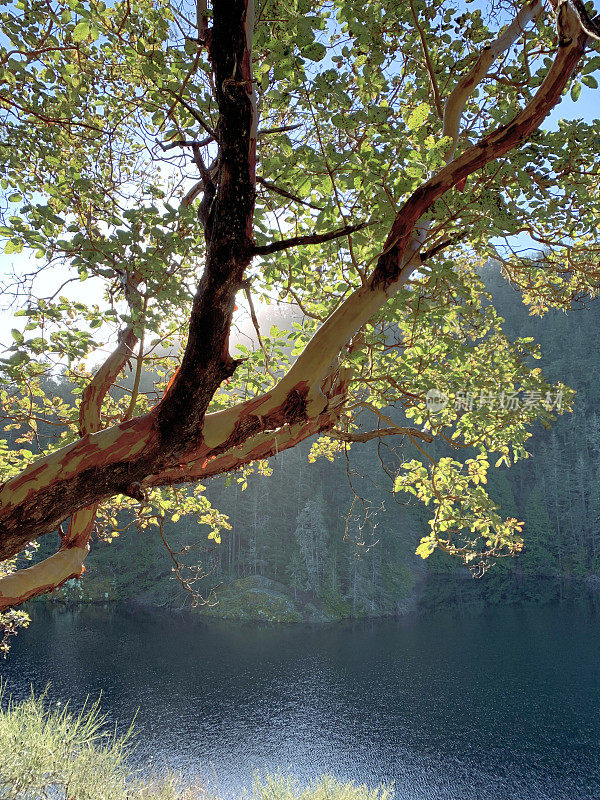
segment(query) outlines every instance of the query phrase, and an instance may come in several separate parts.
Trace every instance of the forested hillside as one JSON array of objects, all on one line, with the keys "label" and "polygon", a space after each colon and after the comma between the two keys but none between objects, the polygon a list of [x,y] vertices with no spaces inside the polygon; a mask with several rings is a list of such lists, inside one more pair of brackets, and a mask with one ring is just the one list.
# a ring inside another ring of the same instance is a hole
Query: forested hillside
[{"label": "forested hillside", "polygon": [[[345,533],[353,495],[343,454],[333,463],[323,459],[309,463],[309,444],[279,454],[271,463],[272,474],[214,478],[206,487],[210,502],[229,517],[230,530],[223,532],[220,545],[206,541],[207,530],[190,517],[164,524],[164,537],[180,565],[180,577],[211,603],[218,599],[218,605],[201,607],[203,612],[235,617],[258,616],[288,620],[397,613],[404,609],[421,566],[413,555],[420,527],[404,498],[378,487],[376,483],[381,469],[376,447],[365,445],[349,454],[350,480],[373,508],[352,515]],[[99,542],[81,590],[100,600],[105,597],[181,606],[192,601],[172,570],[174,563],[155,526],[139,533],[132,529],[107,544]],[[210,574],[194,583],[194,564]],[[76,581],[66,591],[76,600],[80,590]],[[213,594],[209,596],[210,588],[221,585]]]},{"label": "forested hillside", "polygon": [[173,570],[177,560],[179,577],[200,597],[210,600],[200,611],[219,616],[295,620],[399,613],[426,587],[423,601],[430,606],[448,602],[546,600],[570,596],[574,587],[583,592],[600,585],[600,480],[600,418],[598,413],[600,360],[596,345],[600,321],[600,305],[593,302],[568,314],[553,310],[542,318],[530,316],[519,296],[492,266],[485,269],[485,279],[510,336],[534,336],[543,354],[539,363],[548,379],[561,380],[577,391],[574,413],[560,416],[550,431],[538,428],[528,448],[534,457],[490,475],[490,491],[506,515],[525,521],[525,550],[518,558],[499,561],[475,582],[466,569],[440,552],[424,562],[413,552],[427,528],[427,511],[409,497],[391,492],[391,479],[399,462],[419,455],[410,444],[355,444],[332,463],[323,458],[309,462],[310,443],[281,453],[270,461],[271,475],[252,474],[213,478],[205,487],[212,505],[228,516],[231,529],[223,531],[220,545],[206,539],[206,529],[187,517],[165,523],[163,533],[171,555],[156,526],[137,533],[134,525],[110,543],[99,542],[89,558],[85,583],[71,582],[55,599],[123,599],[180,607],[193,601]]},{"label": "forested hillside", "polygon": [[[433,604],[449,592],[457,598],[479,596],[493,602],[509,602],[520,599],[542,601],[567,598],[575,593],[596,592],[600,583],[600,357],[596,346],[600,326],[600,306],[597,301],[577,302],[569,313],[554,310],[541,317],[530,317],[519,296],[499,274],[499,270],[487,268],[486,282],[493,295],[494,304],[505,320],[505,329],[510,336],[531,336],[539,343],[541,354],[539,364],[549,381],[560,380],[577,391],[573,413],[560,415],[549,432],[540,427],[536,430],[528,448],[533,457],[490,477],[492,491],[507,513],[525,521],[525,548],[520,557],[499,562],[476,587],[464,581],[429,582]],[[460,574],[448,560],[434,556],[427,568]]]}]

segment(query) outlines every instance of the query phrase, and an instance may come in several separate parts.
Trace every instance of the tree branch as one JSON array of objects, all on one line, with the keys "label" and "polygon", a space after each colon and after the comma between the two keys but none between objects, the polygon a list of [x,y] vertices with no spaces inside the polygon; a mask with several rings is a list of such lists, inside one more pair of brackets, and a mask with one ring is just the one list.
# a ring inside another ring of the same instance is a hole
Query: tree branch
[{"label": "tree branch", "polygon": [[448,161],[454,157],[458,141],[461,119],[465,104],[475,89],[485,77],[496,59],[510,48],[531,22],[536,20],[543,12],[543,4],[541,0],[533,0],[524,5],[509,26],[491,43],[485,46],[474,66],[467,75],[462,78],[447,99],[444,108],[442,137],[451,137],[452,143],[447,156]]},{"label": "tree branch", "polygon": [[327,377],[320,388],[324,400],[323,409],[316,417],[298,421],[285,419],[286,409],[272,406],[264,417],[256,414],[256,400],[247,401],[234,408],[236,419],[235,428],[238,433],[230,439],[226,446],[209,451],[198,452],[184,464],[177,465],[155,475],[148,476],[143,485],[149,487],[196,481],[238,469],[251,461],[267,458],[293,447],[313,435],[331,430],[338,420],[347,398],[347,392],[353,371],[346,369],[341,369]]},{"label": "tree branch", "polygon": [[257,337],[258,342],[265,358],[265,370],[275,381],[275,376],[270,368],[270,360],[261,335],[257,316],[255,310],[252,298],[251,290],[249,285],[244,287],[244,291],[249,307],[251,318]]},{"label": "tree branch", "polygon": [[257,175],[257,182],[269,190],[284,197],[293,201],[311,208],[321,212],[321,208],[304,200],[282,188],[265,180],[265,179]]},{"label": "tree branch", "polygon": [[420,261],[423,263],[437,255],[449,246],[456,244],[467,236],[467,232],[463,231],[455,236],[440,241],[425,251],[420,253]]},{"label": "tree branch", "polygon": [[167,151],[176,147],[203,147],[217,140],[213,136],[209,136],[201,140],[174,140],[168,143],[170,144],[159,143],[162,150]]},{"label": "tree branch", "polygon": [[[66,533],[62,533],[61,525],[57,527],[61,533],[61,544],[58,552],[38,563],[0,578],[0,611],[57,588],[71,578],[79,577],[83,571],[83,562],[89,552],[89,540],[94,526],[98,504],[94,503],[89,506],[76,510],[72,515]],[[107,393],[123,368],[132,356],[137,340],[133,327],[129,327],[121,337],[119,344],[98,370],[82,394],[79,416],[80,434],[84,436],[100,429],[102,404]],[[137,290],[137,279],[134,284]]]},{"label": "tree branch", "polygon": [[[235,295],[252,252],[255,120],[252,100],[250,60],[247,35],[238,23],[246,19],[246,5],[240,0],[224,0],[216,5],[210,46],[220,113],[220,149],[219,178],[206,265],[191,315],[189,339],[182,364],[169,392],[152,412],[98,433],[87,434],[81,440],[43,458],[0,487],[0,558],[10,557],[31,540],[51,530],[77,510],[124,491],[135,482],[150,486],[155,479],[165,483],[178,475],[190,479],[223,472],[280,450],[279,438],[296,442],[303,432],[333,428],[346,394],[333,394],[333,378],[328,377],[332,363],[355,331],[367,322],[408,279],[420,261],[414,257],[422,241],[413,231],[424,213],[443,194],[472,173],[518,146],[538,127],[559,99],[583,52],[587,39],[570,7],[559,17],[561,44],[549,72],[530,103],[511,122],[496,129],[444,167],[412,194],[397,216],[370,279],[345,300],[322,325],[285,376],[269,392],[233,408],[205,416],[205,410],[218,385],[236,367],[228,352],[228,336]],[[238,54],[214,44],[221,37],[228,43],[235,39]],[[190,468],[188,458],[193,453],[195,467]]]},{"label": "tree branch", "polygon": [[263,256],[300,245],[320,244],[346,236],[363,229],[375,223],[367,222],[348,226],[321,234],[310,234],[294,237],[272,243],[268,245],[254,247],[254,254]]},{"label": "tree branch", "polygon": [[[421,244],[419,235],[413,236],[413,229],[424,212],[443,194],[474,171],[509,152],[537,128],[557,103],[584,50],[587,38],[578,25],[573,13],[568,18],[570,41],[558,49],[555,59],[545,79],[528,105],[509,124],[501,126],[447,165],[414,192],[398,214],[386,241],[383,251],[366,285],[360,287],[341,304],[318,330],[282,380],[262,401],[256,400],[257,407],[284,398],[297,384],[311,385],[311,381],[319,382],[332,361],[351,337],[353,333],[368,321],[408,279],[418,264],[415,256]],[[205,423],[205,440],[215,444],[231,429],[236,414],[223,411],[207,417]],[[307,414],[319,413],[321,405],[318,395],[307,393]]]},{"label": "tree branch", "polygon": [[258,117],[252,71],[252,48],[254,15],[253,0],[220,0],[214,7],[208,47],[219,117],[217,126],[219,151],[214,182],[215,193],[202,208],[206,242],[206,264],[191,310],[188,341],[180,367],[169,390],[157,408],[156,431],[163,460],[176,460],[183,451],[195,449],[202,442],[202,424],[206,410],[218,386],[234,372],[236,364],[229,352],[229,336],[236,294],[242,285],[245,271],[250,262],[253,246],[253,223],[255,198],[256,136]]},{"label": "tree branch", "polygon": [[[175,103],[179,102],[184,107],[209,135],[213,140],[218,141],[217,134],[204,120],[197,110],[186,101],[177,93],[167,88],[167,90],[171,96],[175,98]],[[174,105],[170,108],[174,108]]]},{"label": "tree branch", "polygon": [[415,9],[413,0],[409,0],[413,17],[421,42],[427,70],[434,98],[434,102],[437,113],[440,119],[443,117],[443,113],[439,90],[437,83],[426,40],[423,30],[419,23],[417,13]]},{"label": "tree branch", "polygon": [[382,428],[360,433],[351,433],[335,429],[330,430],[328,435],[332,438],[350,443],[365,443],[371,440],[393,435],[399,435],[417,438],[429,443],[433,442],[434,438],[432,435],[420,430],[416,428],[397,426]]},{"label": "tree branch", "polygon": [[301,123],[286,125],[263,130],[259,130],[257,135],[259,139],[265,136],[274,134],[279,133],[291,131],[298,129],[302,127]]}]

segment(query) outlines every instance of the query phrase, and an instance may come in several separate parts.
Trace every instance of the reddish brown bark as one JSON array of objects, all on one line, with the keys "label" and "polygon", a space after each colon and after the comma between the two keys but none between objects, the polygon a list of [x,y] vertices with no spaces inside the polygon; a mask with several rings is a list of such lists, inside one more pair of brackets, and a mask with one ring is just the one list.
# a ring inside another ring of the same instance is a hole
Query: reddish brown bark
[{"label": "reddish brown bark", "polygon": [[537,129],[558,102],[585,49],[587,37],[571,13],[568,20],[572,28],[562,34],[568,37],[559,50],[549,73],[529,105],[509,123],[496,129],[447,165],[414,192],[396,218],[370,281],[372,287],[389,285],[398,278],[402,267],[402,258],[416,223],[431,206],[437,200],[446,192],[492,161],[500,158],[527,140],[531,133]]}]

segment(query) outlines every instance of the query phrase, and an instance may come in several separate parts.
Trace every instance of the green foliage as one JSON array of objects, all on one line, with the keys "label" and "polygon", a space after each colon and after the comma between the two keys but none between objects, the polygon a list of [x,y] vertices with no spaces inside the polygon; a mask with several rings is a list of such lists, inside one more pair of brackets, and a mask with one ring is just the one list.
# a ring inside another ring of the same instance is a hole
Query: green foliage
[{"label": "green foliage", "polygon": [[[1,365],[0,396],[6,440],[0,446],[2,480],[80,437],[78,405],[96,367],[100,352],[130,329],[140,340],[130,366],[147,370],[141,387],[119,378],[102,403],[101,424],[105,427],[150,410],[161,397],[184,348],[193,292],[204,267],[205,243],[197,212],[201,197],[187,142],[194,141],[209,165],[217,151],[209,135],[219,124],[210,64],[198,27],[170,0],[52,0],[46,9],[29,0],[8,0],[1,5],[0,149],[3,161],[0,237],[6,258],[25,254],[35,260],[8,286],[21,316]],[[562,120],[555,130],[534,132],[521,148],[470,175],[466,190],[453,189],[424,213],[428,247],[440,248],[360,331],[361,346],[341,347],[340,365],[354,370],[341,427],[347,434],[378,425],[382,414],[394,423],[409,423],[453,448],[452,456],[419,446],[394,466],[397,488],[410,492],[432,508],[431,532],[421,543],[418,554],[427,556],[438,546],[474,565],[521,549],[520,519],[502,513],[485,489],[488,470],[525,459],[536,423],[549,426],[558,413],[571,408],[572,394],[556,374],[551,385],[531,360],[538,357],[530,337],[508,337],[476,270],[486,259],[497,256],[535,315],[570,306],[575,298],[598,294],[596,237],[600,190],[594,169],[599,142],[597,124]],[[302,312],[284,330],[274,326],[262,340],[237,345],[243,361],[214,397],[209,411],[217,411],[270,389],[323,323],[357,289],[363,290],[401,205],[440,168],[455,137],[446,136],[442,107],[505,21],[494,4],[399,2],[336,0],[330,2],[266,0],[257,12],[252,65],[261,112],[254,236],[259,247],[286,236],[327,232],[352,221],[369,223],[351,236],[255,258],[247,274],[255,301],[292,303]],[[547,75],[556,46],[555,22],[548,17],[531,26],[464,102],[464,129],[457,139],[457,158],[486,133],[507,123],[534,95]],[[204,537],[216,544],[231,522],[209,502],[202,486],[193,491],[155,488],[143,507],[128,496],[113,497],[99,512],[99,529],[111,540],[126,526],[163,529],[188,514],[206,527]],[[309,557],[305,541],[291,560],[295,589],[325,590],[316,562],[333,558],[331,546]],[[583,86],[594,88],[600,59],[590,46],[568,91],[576,101]],[[78,286],[77,297],[59,287],[45,295],[35,281],[57,275]],[[364,563],[352,562],[353,607],[376,603],[357,589]],[[343,446],[329,437],[316,443],[310,457],[332,458]],[[261,557],[256,535],[245,542],[242,558],[258,572]],[[426,396],[434,389],[450,400],[439,412],[429,409]],[[518,237],[525,231],[544,252],[526,253]],[[251,470],[268,471],[261,463],[230,479],[243,489]],[[541,400],[517,407],[503,400],[516,394]],[[504,399],[492,406],[465,400],[495,394]],[[545,401],[562,394],[560,409]]]},{"label": "green foliage", "polygon": [[284,586],[256,575],[232,581],[226,587],[218,588],[211,597],[211,603],[200,609],[204,614],[226,620],[277,623],[294,623],[303,621],[306,617],[300,610]]},{"label": "green foliage", "polygon": [[[97,701],[76,715],[68,707],[51,706],[43,695],[17,703],[7,696],[5,686],[0,688],[0,748],[3,754],[0,766],[0,797],[4,800],[30,800],[49,796],[74,796],[83,800],[122,800],[129,788],[131,774],[125,763],[125,758],[130,746],[131,733],[118,737],[108,732]],[[143,796],[135,786],[136,797]]]},{"label": "green foliage", "polygon": [[5,659],[9,649],[10,637],[15,635],[20,629],[28,627],[30,620],[27,612],[11,610],[6,612],[0,613],[0,632],[2,635],[0,642],[0,653]]},{"label": "green foliage", "polygon": [[0,748],[2,752],[0,767],[0,800],[40,800],[51,797],[84,800],[211,800],[213,794],[201,786],[190,786],[176,775],[167,773],[154,777],[140,774],[129,766],[128,759],[134,745],[133,727],[120,736],[107,725],[98,701],[86,705],[78,713],[59,703],[52,705],[44,694],[16,702],[6,695],[6,685],[0,685]]},{"label": "green foliage", "polygon": [[496,564],[481,582],[465,581],[453,564],[434,555],[427,562],[428,575],[426,601],[428,606],[444,605],[450,602],[472,602],[501,603],[569,601],[597,591],[600,563],[598,556],[598,450],[599,433],[597,416],[599,363],[595,343],[599,322],[597,300],[584,309],[578,304],[569,315],[554,310],[541,318],[529,316],[525,306],[516,302],[513,288],[501,278],[499,270],[490,266],[484,272],[486,284],[493,295],[495,304],[506,320],[505,328],[511,336],[535,336],[541,347],[541,366],[550,377],[560,376],[574,387],[573,413],[557,419],[550,435],[544,430],[536,430],[527,444],[533,458],[521,461],[509,470],[503,468],[489,475],[488,492],[507,515],[524,521],[524,547],[518,558]]}]

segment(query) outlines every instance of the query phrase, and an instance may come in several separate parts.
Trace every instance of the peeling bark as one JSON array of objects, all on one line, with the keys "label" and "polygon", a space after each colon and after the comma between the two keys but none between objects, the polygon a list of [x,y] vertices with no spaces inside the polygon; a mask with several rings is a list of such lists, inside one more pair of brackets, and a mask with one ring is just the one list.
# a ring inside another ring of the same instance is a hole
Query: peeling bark
[{"label": "peeling bark", "polygon": [[[89,540],[93,530],[98,506],[97,502],[73,512],[58,552],[37,564],[0,578],[0,611],[57,588],[71,578],[80,577],[84,570],[83,562],[90,549]],[[99,369],[82,394],[79,417],[80,432],[82,436],[98,431],[101,426],[101,409],[105,396],[132,355],[138,339],[132,327],[125,331],[118,346]]]}]

